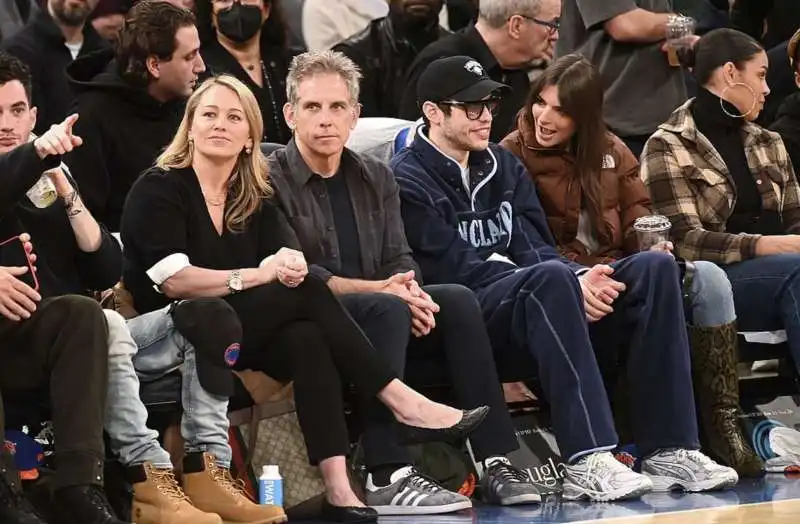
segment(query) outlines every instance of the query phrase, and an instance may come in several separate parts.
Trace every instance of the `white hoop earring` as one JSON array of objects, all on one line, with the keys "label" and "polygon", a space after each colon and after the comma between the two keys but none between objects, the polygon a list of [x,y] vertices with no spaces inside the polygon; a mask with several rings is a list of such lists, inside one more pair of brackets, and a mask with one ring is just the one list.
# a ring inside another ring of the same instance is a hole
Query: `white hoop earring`
[{"label": "white hoop earring", "polygon": [[[752,87],[745,83],[741,82],[736,82],[725,87],[720,95],[720,105],[723,112],[728,116],[732,118],[746,118],[756,107],[757,101],[757,97]],[[747,88],[750,92],[753,99],[753,102],[750,109],[746,112],[740,115],[733,114],[726,109],[724,105],[724,96],[727,90],[737,86],[743,86]]]}]

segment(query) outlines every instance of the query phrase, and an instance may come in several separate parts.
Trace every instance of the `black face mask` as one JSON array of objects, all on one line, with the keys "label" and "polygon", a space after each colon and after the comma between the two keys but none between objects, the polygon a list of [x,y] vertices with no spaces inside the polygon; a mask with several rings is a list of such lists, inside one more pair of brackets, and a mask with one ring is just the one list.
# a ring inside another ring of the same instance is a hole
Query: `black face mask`
[{"label": "black face mask", "polygon": [[260,6],[244,5],[236,1],[230,8],[220,11],[217,15],[217,23],[218,29],[222,35],[235,42],[239,43],[243,43],[248,41],[256,35],[262,26],[262,14]]}]

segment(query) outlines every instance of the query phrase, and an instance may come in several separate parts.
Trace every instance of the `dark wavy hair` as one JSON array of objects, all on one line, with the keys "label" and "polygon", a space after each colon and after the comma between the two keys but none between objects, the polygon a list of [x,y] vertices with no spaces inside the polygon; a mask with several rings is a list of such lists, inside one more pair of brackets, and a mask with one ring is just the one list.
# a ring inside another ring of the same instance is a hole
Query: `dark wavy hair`
[{"label": "dark wavy hair", "polygon": [[536,126],[531,111],[533,105],[541,102],[541,93],[548,85],[557,87],[561,111],[572,119],[575,125],[575,131],[568,145],[569,150],[574,154],[577,171],[584,194],[596,209],[600,209],[601,195],[599,174],[602,168],[604,156],[608,153],[611,143],[603,117],[603,101],[604,91],[601,79],[597,71],[590,61],[580,54],[568,54],[556,60],[538,77],[532,83],[525,106],[521,110],[522,119],[531,130]]},{"label": "dark wavy hair", "polygon": [[[288,31],[280,0],[262,0],[265,6],[270,6],[269,16],[261,27],[260,44],[261,49],[272,47],[286,48],[288,41]],[[205,45],[216,40],[216,31],[213,26],[212,21],[213,11],[212,0],[195,0],[195,10],[197,17],[197,25],[202,44]]]},{"label": "dark wavy hair", "polygon": [[15,80],[20,82],[24,89],[27,99],[28,105],[32,105],[32,77],[29,67],[23,61],[12,55],[4,51],[0,51],[0,86],[4,85]]},{"label": "dark wavy hair", "polygon": [[153,0],[144,0],[137,3],[128,13],[115,46],[115,54],[119,74],[125,80],[138,87],[146,87],[152,78],[147,68],[146,61],[148,57],[154,55],[161,60],[169,61],[177,48],[176,35],[179,29],[195,25],[196,19],[192,12],[165,1]]}]

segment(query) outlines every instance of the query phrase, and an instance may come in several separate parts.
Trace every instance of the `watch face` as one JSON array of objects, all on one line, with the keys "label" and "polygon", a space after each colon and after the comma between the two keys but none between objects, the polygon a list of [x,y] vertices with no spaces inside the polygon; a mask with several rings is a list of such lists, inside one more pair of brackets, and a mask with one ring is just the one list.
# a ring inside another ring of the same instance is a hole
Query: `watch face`
[{"label": "watch face", "polygon": [[238,275],[232,275],[229,280],[229,287],[235,291],[241,291],[243,287],[242,277]]}]

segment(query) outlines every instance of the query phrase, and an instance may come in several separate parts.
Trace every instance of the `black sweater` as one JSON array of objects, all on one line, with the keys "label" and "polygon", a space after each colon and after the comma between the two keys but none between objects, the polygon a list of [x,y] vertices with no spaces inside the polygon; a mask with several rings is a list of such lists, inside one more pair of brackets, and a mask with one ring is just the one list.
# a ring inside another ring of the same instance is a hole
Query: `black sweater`
[{"label": "black sweater", "polygon": [[[61,158],[51,157],[41,161],[32,144],[26,144],[5,155],[0,156],[0,241],[25,233],[30,234],[37,258],[37,274],[40,285],[40,293],[43,297],[76,294],[88,295],[93,291],[105,290],[116,284],[121,277],[122,259],[120,244],[101,226],[103,238],[100,248],[94,253],[83,253],[79,248],[64,208],[60,201],[44,209],[37,209],[25,195],[45,171],[58,166]],[[0,248],[0,266],[26,266],[26,259],[20,244],[12,242]],[[22,279],[31,285],[32,279],[27,275]]]},{"label": "black sweater", "polygon": [[731,233],[772,234],[782,234],[783,230],[777,213],[764,211],[762,197],[753,174],[750,169],[745,152],[742,128],[745,119],[732,116],[741,113],[737,108],[705,89],[700,89],[691,109],[698,130],[708,139],[719,154],[727,167],[730,181],[735,187],[736,199],[734,207],[726,225],[727,231]]}]

